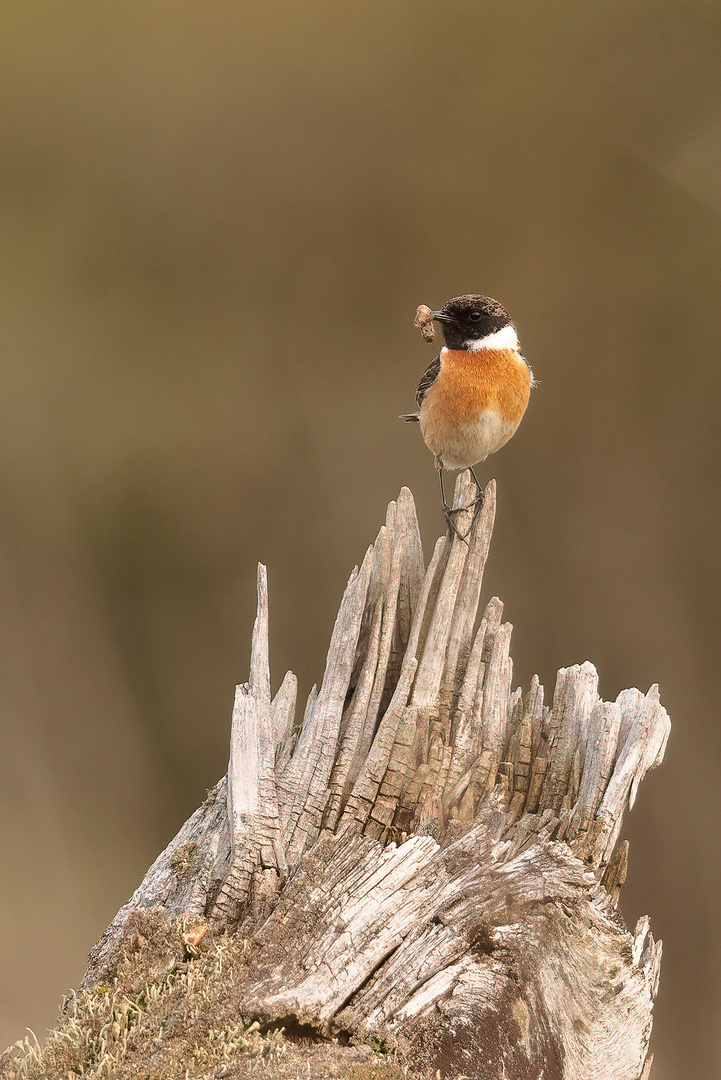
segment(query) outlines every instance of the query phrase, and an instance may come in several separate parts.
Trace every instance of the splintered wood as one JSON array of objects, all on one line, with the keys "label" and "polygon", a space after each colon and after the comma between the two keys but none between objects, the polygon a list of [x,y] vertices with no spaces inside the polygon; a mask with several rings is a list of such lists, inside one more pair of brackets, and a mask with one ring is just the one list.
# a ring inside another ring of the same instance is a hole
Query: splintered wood
[{"label": "splintered wood", "polygon": [[[576,1080],[636,1080],[647,1075],[652,1003],[657,989],[661,950],[643,919],[630,935],[615,909],[628,864],[628,844],[618,844],[623,815],[646,771],[661,762],[671,726],[656,689],[623,691],[613,703],[600,700],[596,669],[588,662],[559,670],[550,703],[535,676],[527,690],[513,689],[509,624],[496,597],[477,612],[495,514],[495,484],[491,481],[466,543],[443,536],[425,569],[413,500],[407,488],[389,507],[386,522],[349,581],[336,619],[320,689],[312,688],[300,721],[295,720],[297,684],[289,672],[271,697],[267,582],[261,566],[249,681],[236,690],[228,772],[155,863],[91,954],[85,986],[102,979],[123,946],[125,928],[134,910],[163,906],[166,916],[195,915],[217,930],[237,927],[255,946],[239,1008],[268,1026],[289,1016],[330,1038],[336,1033],[393,1039],[420,1068],[473,1078],[545,1076]],[[455,506],[466,506],[473,492],[463,473],[457,482]]]}]

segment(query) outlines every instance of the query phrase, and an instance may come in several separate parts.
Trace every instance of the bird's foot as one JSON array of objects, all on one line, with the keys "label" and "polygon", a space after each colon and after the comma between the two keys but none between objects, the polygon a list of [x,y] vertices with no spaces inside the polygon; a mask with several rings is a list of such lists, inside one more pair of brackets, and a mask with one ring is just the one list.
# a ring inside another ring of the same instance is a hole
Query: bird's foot
[{"label": "bird's foot", "polygon": [[466,511],[466,507],[451,508],[447,504],[443,504],[442,508],[449,531],[449,535],[452,540],[453,534],[469,547],[467,538],[471,531],[472,523],[465,535],[461,533],[454,520],[454,515]]},{"label": "bird's foot", "polygon": [[469,471],[476,487],[476,494],[469,505],[470,506],[475,506],[482,507],[485,497],[485,490],[479,481],[475,473],[474,469],[470,466]]}]

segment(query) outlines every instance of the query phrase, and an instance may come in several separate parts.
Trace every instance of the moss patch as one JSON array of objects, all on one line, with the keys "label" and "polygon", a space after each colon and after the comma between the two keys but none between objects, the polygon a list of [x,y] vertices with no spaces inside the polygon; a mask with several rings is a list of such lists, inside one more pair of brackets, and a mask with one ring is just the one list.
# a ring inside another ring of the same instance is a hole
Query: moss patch
[{"label": "moss patch", "polygon": [[397,1063],[364,1044],[342,1046],[333,1041],[319,1041],[274,1029],[261,1031],[257,1019],[239,1014],[238,1002],[247,970],[248,940],[236,935],[205,936],[194,957],[183,938],[199,921],[184,917],[169,924],[160,913],[136,913],[128,927],[126,950],[111,978],[105,983],[71,995],[64,1001],[57,1025],[42,1046],[34,1036],[18,1041],[0,1056],[0,1076],[5,1080],[124,1080],[246,1080],[314,1080],[401,1080],[410,1074]]}]

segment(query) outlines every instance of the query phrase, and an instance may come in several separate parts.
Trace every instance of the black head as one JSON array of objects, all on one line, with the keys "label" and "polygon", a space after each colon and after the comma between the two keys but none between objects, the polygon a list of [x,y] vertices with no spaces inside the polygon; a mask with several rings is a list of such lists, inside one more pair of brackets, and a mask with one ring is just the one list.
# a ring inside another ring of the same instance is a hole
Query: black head
[{"label": "black head", "polygon": [[446,345],[449,349],[463,349],[499,330],[514,325],[508,313],[498,301],[486,296],[474,294],[468,294],[448,300],[441,309],[432,313],[434,319],[440,322]]}]

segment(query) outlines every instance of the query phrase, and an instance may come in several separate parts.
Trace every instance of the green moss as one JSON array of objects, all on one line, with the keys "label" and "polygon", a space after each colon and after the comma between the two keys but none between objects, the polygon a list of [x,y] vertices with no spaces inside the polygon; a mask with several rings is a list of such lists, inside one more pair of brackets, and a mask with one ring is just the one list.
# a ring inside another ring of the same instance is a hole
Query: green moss
[{"label": "green moss", "polygon": [[391,1061],[381,1061],[382,1044],[341,1046],[333,1042],[287,1039],[282,1030],[261,1031],[258,1021],[240,1014],[239,1002],[248,968],[247,941],[238,935],[205,936],[197,956],[189,957],[183,943],[183,934],[197,922],[186,917],[168,923],[161,914],[136,912],[128,928],[125,951],[109,981],[70,995],[64,1001],[57,1026],[42,1045],[32,1033],[0,1055],[0,1076],[5,1080],[184,1080],[209,1080],[224,1070],[235,1080],[387,1080],[399,1080],[408,1074]]}]

